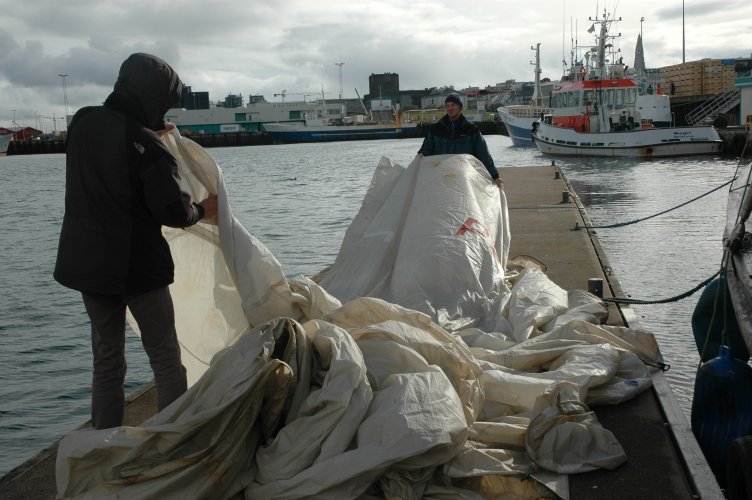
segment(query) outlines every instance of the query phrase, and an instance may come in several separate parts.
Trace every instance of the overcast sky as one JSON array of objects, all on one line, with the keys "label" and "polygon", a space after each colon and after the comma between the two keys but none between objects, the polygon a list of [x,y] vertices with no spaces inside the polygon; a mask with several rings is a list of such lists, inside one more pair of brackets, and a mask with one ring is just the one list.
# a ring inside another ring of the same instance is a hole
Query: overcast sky
[{"label": "overcast sky", "polygon": [[273,95],[287,90],[287,101],[303,99],[293,93],[319,92],[323,85],[326,97],[337,97],[340,91],[338,62],[342,62],[342,85],[344,98],[367,94],[370,73],[399,73],[401,90],[444,86],[483,87],[508,80],[532,81],[533,75],[531,44],[541,43],[542,76],[557,80],[562,74],[562,57],[568,60],[573,38],[581,45],[593,42],[588,18],[607,10],[623,20],[616,27],[622,35],[618,42],[626,64],[632,65],[641,16],[647,68],[682,63],[682,11],[684,7],[685,59],[750,57],[752,49],[752,1],[746,0],[477,0],[471,1],[443,0],[201,0],[166,1],[162,0],[0,0],[0,126],[9,126],[13,119],[22,126],[35,126],[40,115],[44,130],[52,130],[52,116],[64,115],[63,83],[65,79],[69,114],[83,106],[102,103],[111,90],[121,63],[132,52],[148,52],[162,57],[176,69],[184,83],[199,91],[208,91],[213,102],[231,94],[262,94],[270,101],[282,99]]}]

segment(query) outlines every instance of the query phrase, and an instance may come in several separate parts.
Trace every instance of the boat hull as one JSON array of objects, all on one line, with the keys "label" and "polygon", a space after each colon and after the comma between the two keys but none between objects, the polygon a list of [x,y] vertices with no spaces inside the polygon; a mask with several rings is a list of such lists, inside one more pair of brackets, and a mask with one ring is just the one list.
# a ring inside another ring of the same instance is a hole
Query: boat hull
[{"label": "boat hull", "polygon": [[696,155],[708,155],[720,153],[723,143],[714,127],[674,127],[641,129],[603,133],[585,133],[562,127],[557,127],[538,122],[533,133],[533,139],[540,152],[547,155],[593,157],[632,157],[643,158],[674,157]]},{"label": "boat hull", "polygon": [[12,139],[12,135],[8,134],[6,135],[0,135],[0,154],[5,154]]},{"label": "boat hull", "polygon": [[393,126],[376,126],[354,125],[350,126],[292,127],[281,124],[264,124],[265,129],[274,143],[296,143],[365,140],[395,139],[417,137],[419,133],[417,125],[411,125],[399,127]]},{"label": "boat hull", "polygon": [[550,109],[540,107],[519,105],[521,106],[507,106],[496,109],[500,118],[505,126],[514,146],[519,147],[535,147],[532,136],[533,123],[545,113],[550,112]]},{"label": "boat hull", "polygon": [[532,118],[522,118],[512,117],[508,115],[505,118],[502,114],[501,118],[506,128],[513,145],[517,147],[535,147],[532,137],[532,126],[535,120]]},{"label": "boat hull", "polygon": [[[752,238],[747,234],[746,242],[734,248],[735,251],[730,252],[727,276],[731,299],[743,338],[747,346],[748,351],[752,354],[752,300]],[[744,197],[749,196],[748,192],[752,187],[752,162],[744,168],[739,169],[737,177],[729,190],[729,195],[727,207],[727,223],[724,235],[724,240],[728,239],[739,222],[740,207],[742,206]],[[747,233],[751,224],[747,221],[746,225]]]}]

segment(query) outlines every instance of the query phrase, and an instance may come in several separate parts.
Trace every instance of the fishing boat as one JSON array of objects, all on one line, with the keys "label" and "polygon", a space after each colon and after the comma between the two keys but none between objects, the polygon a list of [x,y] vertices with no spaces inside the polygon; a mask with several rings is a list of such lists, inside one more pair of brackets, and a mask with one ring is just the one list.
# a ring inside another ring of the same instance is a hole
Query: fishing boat
[{"label": "fishing boat", "polygon": [[0,134],[0,154],[5,154],[12,139],[12,134]]},{"label": "fishing boat", "polygon": [[611,40],[617,36],[609,35],[609,28],[616,20],[604,12],[602,18],[596,18],[588,32],[596,34],[596,45],[586,52],[584,59],[570,64],[570,71],[552,91],[551,102],[552,112],[533,124],[533,140],[542,154],[570,156],[611,157],[632,157],[647,158],[714,154],[721,151],[722,141],[713,126],[672,127],[669,97],[662,94],[659,86],[642,85],[633,69],[629,70],[616,56]]},{"label": "fishing boat", "polygon": [[727,209],[727,224],[724,235],[724,244],[728,250],[730,263],[727,274],[729,287],[731,291],[731,299],[743,338],[748,350],[752,353],[752,232],[747,224],[752,208],[752,162],[737,175],[729,191],[729,199]]},{"label": "fishing boat", "polygon": [[540,42],[534,47],[530,48],[535,51],[536,56],[535,61],[535,85],[531,104],[524,104],[508,105],[497,108],[499,116],[505,126],[514,146],[521,147],[534,147],[532,136],[533,122],[552,112],[551,108],[543,105],[540,81]]},{"label": "fishing boat", "polygon": [[692,321],[693,331],[702,362],[696,375],[691,417],[692,429],[710,466],[730,500],[752,498],[752,479],[749,472],[752,468],[752,368],[748,363],[752,349],[752,234],[746,224],[752,210],[752,162],[745,167],[738,169],[729,189],[726,226],[723,237],[724,252],[719,277],[706,287],[695,308]]},{"label": "fishing boat", "polygon": [[304,121],[296,122],[284,122],[264,123],[263,127],[274,143],[298,143],[359,140],[392,139],[418,137],[419,133],[417,124],[403,124],[397,111],[395,121],[390,123],[362,122],[353,121],[349,123],[333,124],[327,115],[306,115]]}]

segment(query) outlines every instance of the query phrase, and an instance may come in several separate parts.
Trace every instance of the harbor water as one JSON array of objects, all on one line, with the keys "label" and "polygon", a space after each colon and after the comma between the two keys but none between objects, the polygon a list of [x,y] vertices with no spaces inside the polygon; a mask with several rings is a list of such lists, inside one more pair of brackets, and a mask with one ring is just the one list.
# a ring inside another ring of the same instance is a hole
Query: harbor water
[{"label": "harbor water", "polygon": [[[91,359],[88,321],[79,294],[55,283],[52,276],[64,201],[64,154],[0,157],[0,179],[6,191],[0,202],[0,239],[3,251],[0,268],[5,294],[0,306],[0,475],[9,471],[89,418]],[[421,144],[419,139],[391,140],[208,149],[221,167],[235,217],[274,252],[288,276],[314,274],[334,261],[347,227],[358,210],[380,157],[385,156],[406,167]],[[597,231],[610,262],[626,293],[636,299],[668,299],[694,287],[719,269],[727,189],[723,189],[675,211],[637,224]],[[731,179],[738,163],[732,158],[696,158],[653,161],[557,159],[597,226],[640,219],[688,201]],[[643,327],[655,333],[670,369],[667,376],[688,418],[694,377],[699,359],[689,323],[698,293],[686,299],[659,305],[634,306]],[[513,148],[507,136],[487,136],[489,147],[498,167],[547,165],[552,162],[534,149]],[[146,358],[136,336],[129,332],[127,343],[128,370],[126,392],[132,392],[152,378]]]}]

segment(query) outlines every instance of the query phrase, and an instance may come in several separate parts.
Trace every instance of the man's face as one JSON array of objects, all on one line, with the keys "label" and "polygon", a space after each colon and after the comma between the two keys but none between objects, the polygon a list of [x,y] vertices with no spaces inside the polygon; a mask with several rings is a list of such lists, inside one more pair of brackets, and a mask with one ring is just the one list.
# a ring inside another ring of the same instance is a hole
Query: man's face
[{"label": "man's face", "polygon": [[451,101],[447,101],[445,105],[445,109],[448,116],[451,121],[456,120],[459,116],[461,112],[461,109],[459,105]]}]

